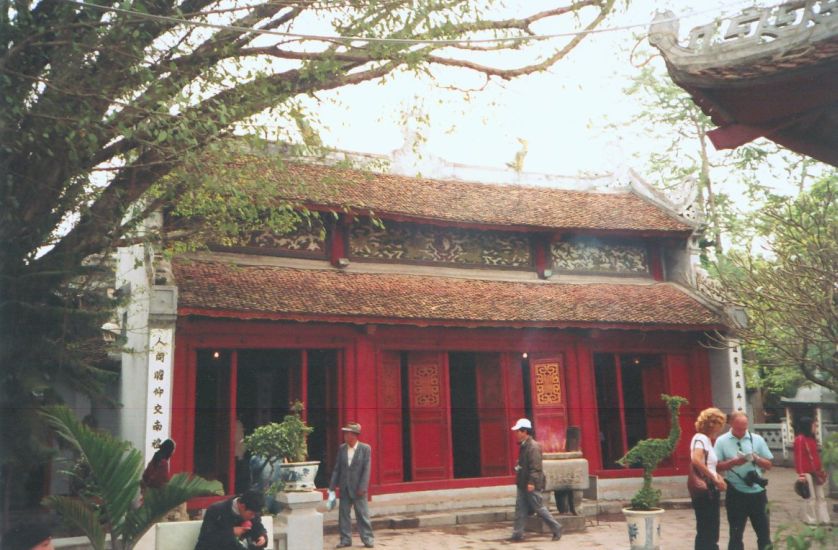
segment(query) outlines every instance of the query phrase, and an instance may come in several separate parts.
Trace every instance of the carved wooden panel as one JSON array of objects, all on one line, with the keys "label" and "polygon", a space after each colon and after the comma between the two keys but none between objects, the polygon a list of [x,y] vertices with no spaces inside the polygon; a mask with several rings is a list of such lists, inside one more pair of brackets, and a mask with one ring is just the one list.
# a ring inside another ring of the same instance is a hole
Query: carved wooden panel
[{"label": "carved wooden panel", "polygon": [[539,405],[562,404],[562,394],[560,370],[560,366],[558,362],[551,362],[549,363],[541,363],[534,365],[533,372],[535,380],[536,400]]},{"label": "carved wooden panel", "polygon": [[309,223],[305,221],[301,222],[298,227],[289,233],[277,234],[267,229],[260,231],[253,232],[245,246],[287,253],[291,255],[297,255],[317,257],[325,257],[327,253],[326,242],[326,233],[321,221],[317,219],[311,219]]},{"label": "carved wooden panel", "polygon": [[351,258],[365,258],[395,261],[505,267],[529,267],[532,263],[530,243],[527,235],[511,232],[483,231],[436,227],[387,221],[384,227],[378,227],[366,222],[354,224],[350,232],[349,247]]},{"label": "carved wooden panel", "polygon": [[646,275],[650,274],[648,256],[646,247],[641,244],[628,244],[603,242],[597,239],[587,239],[551,243],[552,269],[558,272],[578,272]]},{"label": "carved wooden panel", "polygon": [[430,408],[439,406],[440,402],[440,366],[436,364],[417,365],[417,367],[410,369],[412,396],[412,406],[415,408]]}]

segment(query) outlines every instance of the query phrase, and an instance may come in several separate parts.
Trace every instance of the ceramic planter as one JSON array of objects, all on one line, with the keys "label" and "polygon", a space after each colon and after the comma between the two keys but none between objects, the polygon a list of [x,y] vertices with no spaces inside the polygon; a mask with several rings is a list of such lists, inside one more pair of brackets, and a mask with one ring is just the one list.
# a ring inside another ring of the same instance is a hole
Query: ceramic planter
[{"label": "ceramic planter", "polygon": [[623,508],[623,512],[626,519],[630,545],[630,550],[660,550],[661,526],[661,520],[664,510],[659,508],[646,511],[635,510],[628,508]]},{"label": "ceramic planter", "polygon": [[315,489],[315,479],[319,466],[319,461],[311,461],[307,462],[285,463],[278,464],[280,471],[279,478],[284,484],[284,491],[309,491]]}]

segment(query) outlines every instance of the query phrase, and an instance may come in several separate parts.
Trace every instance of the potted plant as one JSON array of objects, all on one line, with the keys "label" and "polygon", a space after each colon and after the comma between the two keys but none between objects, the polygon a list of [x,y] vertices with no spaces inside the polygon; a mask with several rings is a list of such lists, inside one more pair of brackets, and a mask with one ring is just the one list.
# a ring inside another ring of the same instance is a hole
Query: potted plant
[{"label": "potted plant", "polygon": [[662,492],[652,487],[653,472],[660,462],[672,454],[680,438],[679,411],[681,406],[689,402],[683,397],[662,394],[661,398],[666,404],[670,412],[670,431],[667,438],[653,438],[641,440],[621,458],[617,462],[625,467],[640,466],[643,470],[643,485],[631,500],[631,507],[622,509],[627,521],[631,550],[658,550],[660,546],[660,517],[664,511],[658,506]]},{"label": "potted plant", "polygon": [[261,465],[260,478],[273,481],[265,491],[275,492],[281,490],[288,491],[304,491],[315,489],[314,481],[319,465],[319,461],[306,461],[308,451],[307,437],[314,429],[307,425],[302,418],[303,404],[296,400],[291,406],[291,412],[285,416],[282,422],[273,422],[259,427],[244,439],[245,446]]},{"label": "potted plant", "polygon": [[185,473],[175,474],[163,487],[146,490],[140,507],[135,505],[135,498],[139,492],[143,465],[142,453],[127,442],[118,439],[107,433],[94,430],[79,421],[71,410],[64,406],[49,406],[40,411],[50,428],[64,441],[73,447],[85,463],[84,491],[79,497],[49,496],[43,500],[43,504],[61,515],[63,519],[87,537],[93,550],[131,550],[144,534],[172,508],[194,497],[224,494],[221,483]]}]

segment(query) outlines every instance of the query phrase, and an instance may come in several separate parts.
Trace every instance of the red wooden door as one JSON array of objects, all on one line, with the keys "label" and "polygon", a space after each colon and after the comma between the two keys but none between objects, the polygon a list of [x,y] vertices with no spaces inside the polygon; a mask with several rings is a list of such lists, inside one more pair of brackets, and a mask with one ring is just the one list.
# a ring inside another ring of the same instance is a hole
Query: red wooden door
[{"label": "red wooden door", "polygon": [[565,447],[565,442],[567,423],[567,405],[563,372],[564,366],[561,354],[554,355],[530,357],[530,385],[534,427],[536,431],[536,438],[541,444],[543,451],[548,452],[564,451]]},{"label": "red wooden door", "polygon": [[646,414],[646,438],[667,438],[669,427],[668,408],[659,396],[666,392],[666,379],[663,367],[659,365],[643,367],[642,376],[644,403],[644,407]]},{"label": "red wooden door", "polygon": [[412,479],[418,481],[450,478],[451,474],[450,432],[447,354],[436,352],[410,352],[408,356],[408,372],[410,403],[410,424]]},{"label": "red wooden door", "polygon": [[479,426],[479,437],[481,468],[481,476],[499,476],[508,474],[509,454],[509,428],[507,424],[505,395],[499,354],[486,354],[477,354],[475,363],[477,398],[477,411]]},{"label": "red wooden door", "polygon": [[396,483],[404,481],[403,460],[403,454],[401,360],[400,352],[395,351],[383,351],[381,357],[379,368],[378,393],[379,417],[379,441],[378,448],[381,483]]}]

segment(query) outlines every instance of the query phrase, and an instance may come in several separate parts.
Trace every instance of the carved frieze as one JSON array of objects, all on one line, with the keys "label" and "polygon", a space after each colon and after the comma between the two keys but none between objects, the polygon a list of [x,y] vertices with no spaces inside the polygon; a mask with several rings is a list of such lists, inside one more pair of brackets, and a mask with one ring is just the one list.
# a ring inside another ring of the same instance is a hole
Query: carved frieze
[{"label": "carved frieze", "polygon": [[790,64],[795,67],[815,64],[834,57],[838,44],[835,39],[838,29],[838,0],[792,0],[773,7],[750,7],[735,15],[719,19],[694,28],[689,33],[685,47],[679,44],[678,19],[670,12],[658,14],[650,30],[650,42],[661,50],[670,64],[683,73],[678,77],[684,79],[708,78],[725,80],[730,77],[730,68],[735,67],[736,78],[753,78],[769,75],[788,69]]},{"label": "carved frieze", "polygon": [[562,272],[608,273],[617,274],[649,275],[649,266],[646,247],[640,244],[609,243],[594,239],[575,240],[555,242],[551,244],[552,264],[553,271]]},{"label": "carved frieze", "polygon": [[378,259],[383,260],[482,266],[513,267],[530,267],[532,259],[529,240],[526,235],[510,232],[483,231],[425,226],[410,223],[388,222],[382,227],[366,222],[360,222],[352,226],[349,242],[351,258]]},{"label": "carved frieze", "polygon": [[300,255],[318,257],[326,257],[326,234],[321,221],[316,219],[311,219],[309,223],[305,221],[300,223],[296,229],[289,233],[279,235],[267,229],[252,233],[246,246],[286,252],[290,255]]}]

